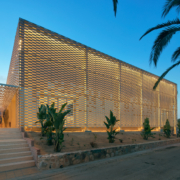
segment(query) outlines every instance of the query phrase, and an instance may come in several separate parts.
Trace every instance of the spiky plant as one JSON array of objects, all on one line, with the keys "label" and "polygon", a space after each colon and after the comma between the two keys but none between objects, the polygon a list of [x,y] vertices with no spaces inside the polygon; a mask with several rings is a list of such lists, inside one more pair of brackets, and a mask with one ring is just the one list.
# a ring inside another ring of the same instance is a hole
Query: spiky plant
[{"label": "spiky plant", "polygon": [[67,104],[66,102],[65,105],[64,103],[58,113],[51,111],[50,112],[51,116],[52,114],[53,121],[53,125],[55,129],[55,134],[53,138],[55,142],[55,144],[54,151],[56,152],[60,152],[63,147],[62,143],[64,142],[64,130],[67,128],[64,128],[65,120],[65,116],[72,110],[68,110],[64,111],[64,109]]},{"label": "spiky plant", "polygon": [[55,103],[52,103],[50,107],[48,106],[50,105],[46,105],[47,109],[47,115],[45,125],[44,123],[45,129],[45,133],[47,137],[47,145],[51,145],[53,144],[52,139],[53,141],[53,132],[55,129],[53,126],[53,118],[51,114],[52,113],[54,114],[56,112]]},{"label": "spiky plant", "polygon": [[41,135],[44,136],[45,134],[45,129],[44,122],[46,119],[46,106],[43,104],[42,104],[39,109],[39,112],[37,114],[38,121],[34,122],[36,123],[40,123],[41,125]]},{"label": "spiky plant", "polygon": [[[164,49],[168,44],[173,36],[175,34],[180,31],[180,19],[178,18],[175,19],[162,24],[158,24],[158,25],[152,28],[151,28],[144,33],[140,39],[140,40],[145,36],[151,32],[155,30],[163,28],[163,31],[161,32],[160,33],[154,42],[151,52],[150,57],[150,63],[153,62],[154,62],[155,66],[157,66],[157,63],[160,55]],[[178,59],[180,55],[180,47],[178,47],[173,54],[171,60],[171,61],[175,63],[165,71],[159,78],[155,84],[153,88],[154,90],[158,86],[159,82],[164,78],[169,71],[180,64],[180,60],[178,60]],[[162,17],[165,17],[169,12],[172,8],[177,7],[177,10],[179,13],[180,9],[180,0],[166,0],[166,2],[163,9]]]},{"label": "spiky plant", "polygon": [[164,126],[163,130],[165,134],[166,137],[169,138],[170,138],[171,134],[171,127],[168,119],[167,118],[166,123]]},{"label": "spiky plant", "polygon": [[107,139],[109,139],[109,143],[113,143],[115,140],[115,136],[120,132],[116,132],[116,128],[115,130],[114,127],[116,123],[116,122],[120,121],[115,119],[117,118],[113,115],[113,113],[110,109],[110,118],[109,118],[106,116],[105,115],[107,122],[104,122],[105,125],[109,131],[107,131],[108,137]]}]

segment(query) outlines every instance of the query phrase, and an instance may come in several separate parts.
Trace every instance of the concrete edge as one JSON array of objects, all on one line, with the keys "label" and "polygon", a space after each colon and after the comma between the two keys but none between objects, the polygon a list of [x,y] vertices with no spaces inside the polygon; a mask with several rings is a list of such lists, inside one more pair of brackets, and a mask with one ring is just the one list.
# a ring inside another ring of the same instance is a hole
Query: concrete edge
[{"label": "concrete edge", "polygon": [[23,139],[25,139],[29,146],[31,152],[35,161],[36,166],[37,166],[38,158],[38,157],[40,154],[40,149],[35,147],[34,146],[34,140],[31,139],[27,137],[27,133],[24,129],[24,127],[20,127],[20,130],[22,134]]}]

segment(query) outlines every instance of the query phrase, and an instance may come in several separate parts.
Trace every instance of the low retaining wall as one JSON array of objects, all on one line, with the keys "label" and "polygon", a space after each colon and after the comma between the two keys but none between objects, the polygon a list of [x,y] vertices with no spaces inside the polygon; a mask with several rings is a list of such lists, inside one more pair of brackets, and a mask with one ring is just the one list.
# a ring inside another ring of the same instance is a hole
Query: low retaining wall
[{"label": "low retaining wall", "polygon": [[53,169],[55,169],[86,162],[102,159],[121,155],[125,154],[144,150],[172,144],[179,143],[180,141],[180,137],[176,139],[167,140],[161,141],[157,141],[146,143],[137,144],[123,145],[114,147],[102,148],[88,150],[78,151],[66,153],[57,153],[45,155],[39,155],[37,161],[37,167],[42,170]]},{"label": "low retaining wall", "polygon": [[40,155],[40,149],[39,149],[35,147],[34,146],[34,140],[33,140],[29,138],[27,138],[27,132],[25,132],[23,127],[20,127],[20,130],[22,134],[23,139],[25,139],[26,140],[28,144],[34,159],[36,164],[36,166],[38,166],[37,161],[38,163],[38,155]]}]

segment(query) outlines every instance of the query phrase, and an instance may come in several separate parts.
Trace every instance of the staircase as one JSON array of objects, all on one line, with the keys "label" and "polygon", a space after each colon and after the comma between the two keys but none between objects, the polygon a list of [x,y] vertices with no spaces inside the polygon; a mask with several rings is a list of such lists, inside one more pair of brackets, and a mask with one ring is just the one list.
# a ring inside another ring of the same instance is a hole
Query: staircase
[{"label": "staircase", "polygon": [[0,172],[18,169],[35,166],[35,162],[32,155],[29,147],[27,142],[23,138],[19,129],[17,128],[0,128]]}]

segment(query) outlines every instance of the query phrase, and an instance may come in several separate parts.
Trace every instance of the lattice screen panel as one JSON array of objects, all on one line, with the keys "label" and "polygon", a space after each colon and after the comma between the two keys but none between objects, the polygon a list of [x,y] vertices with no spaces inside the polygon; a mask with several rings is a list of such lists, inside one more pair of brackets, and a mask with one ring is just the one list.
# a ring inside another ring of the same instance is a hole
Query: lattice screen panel
[{"label": "lattice screen panel", "polygon": [[5,110],[7,108],[14,96],[17,92],[18,91],[18,87],[16,86],[10,85],[0,84],[0,107],[1,111]]},{"label": "lattice screen panel", "polygon": [[[30,113],[30,111],[25,111],[25,121],[27,126],[35,126],[36,116],[35,112],[37,112],[38,106],[43,103],[48,104],[55,102],[55,106],[59,109],[63,103],[67,102],[74,106],[73,110],[75,111],[72,116],[67,116],[66,126],[72,126],[79,127],[84,126],[86,117],[85,112],[86,100],[85,93],[86,79],[85,64],[86,66],[85,50],[82,48],[78,48],[75,46],[65,43],[59,39],[55,39],[49,36],[44,35],[49,33],[44,30],[35,28],[29,24],[25,24],[24,36],[24,48],[26,52],[24,57],[25,75],[26,79],[25,80],[25,94],[28,94],[25,97],[25,104],[27,105],[26,109],[31,109],[32,105],[37,109],[33,109],[33,113]],[[34,99],[34,103],[32,104],[32,99]],[[39,102],[37,104],[36,98]],[[29,121],[29,116],[31,117]]]},{"label": "lattice screen panel", "polygon": [[143,122],[145,118],[149,118],[150,124],[153,127],[158,127],[160,122],[158,113],[159,111],[159,88],[158,86],[154,92],[153,87],[155,83],[157,80],[158,79],[154,77],[149,75],[150,74],[143,74],[143,82],[142,98],[143,112],[142,116]]},{"label": "lattice screen panel", "polygon": [[87,72],[88,70],[87,77],[87,112],[88,126],[91,127],[104,127],[105,116],[109,117],[110,113],[110,110],[112,110],[114,114],[117,118],[119,121],[120,117],[119,111],[120,105],[120,74],[119,70],[120,64],[114,61],[110,60],[106,57],[104,57],[100,54],[97,54],[91,50],[89,50],[88,53],[87,60],[88,58],[87,67]]},{"label": "lattice screen panel", "polygon": [[158,77],[132,66],[111,57],[95,50],[57,34],[27,21],[20,19],[17,33],[7,83],[19,85],[19,94],[18,99],[20,125],[24,125],[29,127],[38,126],[34,123],[37,119],[36,115],[38,108],[41,104],[50,104],[54,102],[58,111],[63,103],[68,102],[68,108],[73,111],[67,116],[66,127],[104,127],[105,115],[109,116],[109,111],[112,110],[117,118],[120,122],[116,126],[127,127],[142,127],[143,120],[147,117],[150,119],[150,125],[154,127],[158,127],[162,126],[166,118],[168,118],[173,127],[177,112],[177,93],[176,84],[163,80],[160,84],[156,91],[151,90]]},{"label": "lattice screen panel", "polygon": [[142,73],[124,64],[122,64],[121,67],[121,85],[120,90],[121,104],[120,108],[121,122],[121,126],[124,127],[141,127],[141,103],[142,97],[141,99],[142,93]]}]

